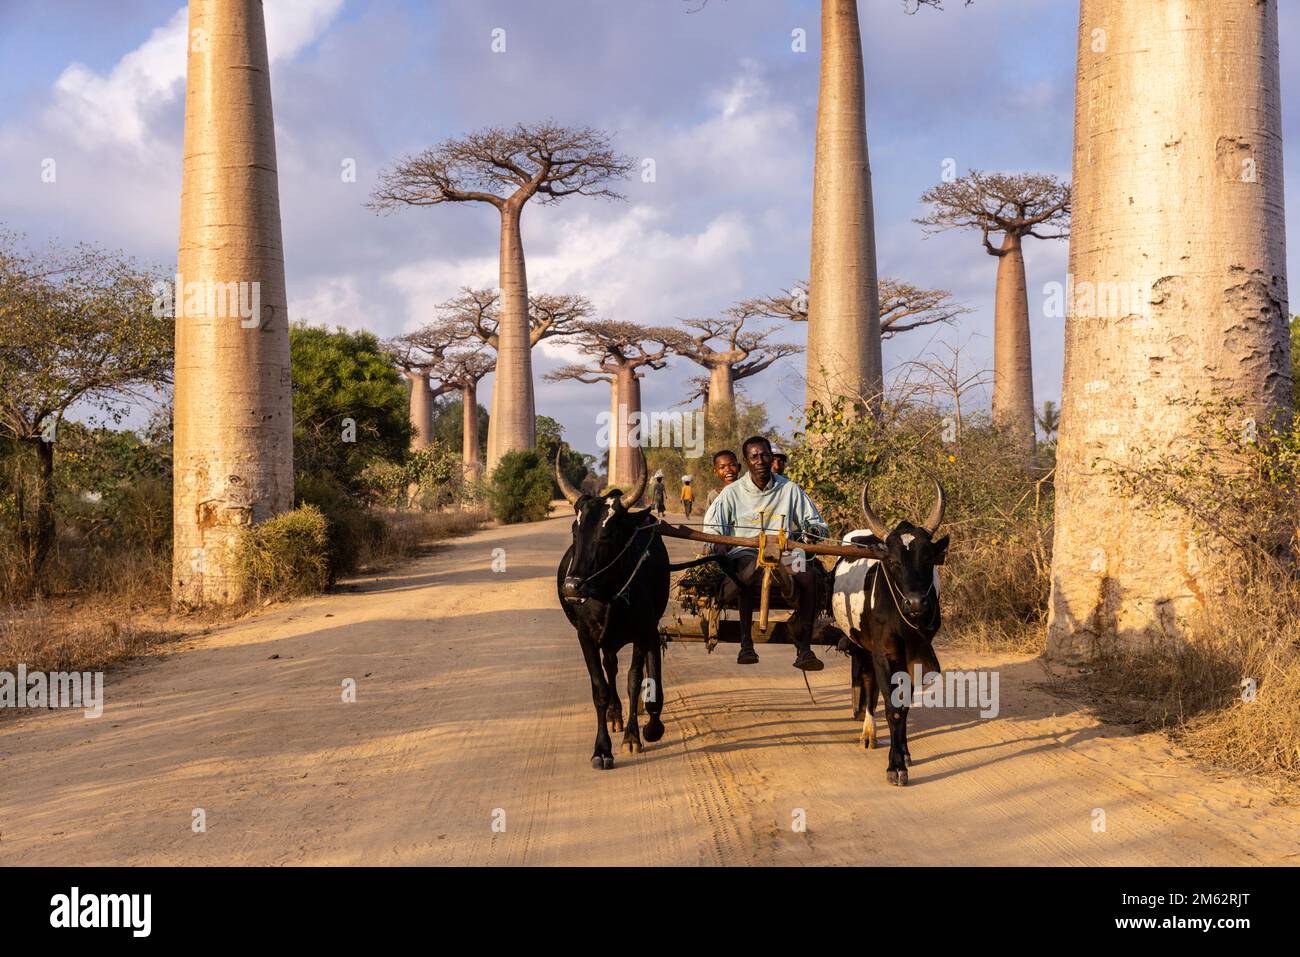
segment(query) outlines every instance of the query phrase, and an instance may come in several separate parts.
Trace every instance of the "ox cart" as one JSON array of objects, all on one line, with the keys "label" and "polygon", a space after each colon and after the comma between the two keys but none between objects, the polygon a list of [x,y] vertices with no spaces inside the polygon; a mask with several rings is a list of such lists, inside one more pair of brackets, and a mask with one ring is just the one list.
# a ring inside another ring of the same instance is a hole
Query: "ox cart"
[{"label": "ox cart", "polygon": [[[783,531],[750,537],[713,535],[685,526],[661,523],[657,530],[662,536],[706,543],[756,548],[761,576],[752,584],[755,610],[751,636],[756,644],[792,644],[796,601],[790,591],[781,587],[781,563],[798,559],[798,551],[817,579],[817,614],[811,637],[812,644],[836,645],[836,639],[818,637],[822,630],[818,626],[828,614],[832,575],[816,556],[862,558],[869,554],[859,546],[825,543],[807,544],[788,541]],[[727,575],[717,563],[709,562],[686,568],[675,580],[669,606],[660,622],[659,631],[665,641],[703,642],[710,651],[719,643],[740,643],[741,622],[726,615],[739,611],[735,601],[725,602],[722,597]]]}]

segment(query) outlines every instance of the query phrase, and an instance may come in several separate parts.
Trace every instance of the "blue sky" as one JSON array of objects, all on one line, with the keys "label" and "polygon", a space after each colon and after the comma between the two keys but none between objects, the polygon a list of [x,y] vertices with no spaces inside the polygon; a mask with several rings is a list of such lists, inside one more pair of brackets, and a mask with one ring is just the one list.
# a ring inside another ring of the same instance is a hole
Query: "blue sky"
[{"label": "blue sky", "polygon": [[[524,214],[525,245],[533,290],[586,293],[604,316],[655,325],[715,314],[742,298],[777,292],[807,275],[820,4],[814,0],[714,0],[696,13],[700,0],[267,0],[291,316],[391,335],[420,324],[462,285],[496,284],[496,218],[485,206],[443,207],[378,216],[363,207],[379,169],[407,152],[482,126],[547,119],[608,129],[622,153],[656,162],[656,182],[628,181],[625,204],[579,198]],[[956,326],[912,332],[885,344],[887,368],[948,343],[964,345],[971,368],[990,366],[994,264],[974,234],[926,237],[914,222],[920,197],[950,157],[960,170],[1043,171],[1069,178],[1077,4],[1068,0],[949,0],[947,12],[905,15],[901,0],[860,0],[880,272],[926,286],[946,288],[974,310]],[[168,268],[176,259],[183,118],[185,5],[175,0],[0,0],[0,221],[33,239],[93,240]],[[1062,322],[1043,316],[1043,284],[1065,280],[1066,243],[1031,242],[1027,250],[1037,401],[1060,398]],[[562,421],[573,444],[595,453],[596,410],[608,408],[603,386],[543,384],[541,373],[569,360],[563,349],[547,345],[537,352],[538,410]],[[1300,71],[1295,62],[1300,10],[1283,3],[1281,36],[1289,232],[1294,236],[1300,192]],[[802,399],[802,362],[797,358],[745,383],[780,427]],[[643,383],[646,408],[674,407],[695,367],[681,359]],[[57,182],[41,183],[42,160],[57,161]],[[807,31],[807,53],[791,50],[794,29]],[[506,52],[490,50],[495,28],[506,30]],[[346,159],[357,161],[357,183],[339,176]],[[783,339],[802,343],[803,327],[786,324]],[[1297,243],[1291,242],[1289,269],[1297,277]]]}]

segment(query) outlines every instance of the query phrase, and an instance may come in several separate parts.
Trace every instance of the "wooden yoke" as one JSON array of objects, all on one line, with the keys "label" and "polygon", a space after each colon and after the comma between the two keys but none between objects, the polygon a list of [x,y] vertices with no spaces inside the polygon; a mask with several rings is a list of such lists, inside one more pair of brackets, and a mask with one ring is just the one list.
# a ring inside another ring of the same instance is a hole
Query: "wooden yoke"
[{"label": "wooden yoke", "polygon": [[[684,526],[680,526],[661,521],[655,527],[657,532],[663,536],[716,544],[722,544],[738,547],[758,548],[759,538],[716,535],[706,533]],[[863,546],[815,543],[798,543],[796,547],[808,554],[846,557],[854,559],[874,557],[873,553]]]}]

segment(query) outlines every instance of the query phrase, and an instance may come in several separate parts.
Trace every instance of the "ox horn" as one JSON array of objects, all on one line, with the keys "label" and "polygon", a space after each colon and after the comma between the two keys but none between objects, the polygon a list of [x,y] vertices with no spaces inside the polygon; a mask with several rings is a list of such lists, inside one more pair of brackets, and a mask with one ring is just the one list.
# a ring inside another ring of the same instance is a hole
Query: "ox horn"
[{"label": "ox horn", "polygon": [[622,495],[621,502],[624,508],[631,509],[636,505],[644,494],[648,483],[648,466],[643,450],[638,446],[640,473],[638,483],[635,489]]},{"label": "ox horn", "polygon": [[871,508],[869,503],[868,490],[869,483],[864,482],[861,498],[861,507],[868,529],[878,538],[883,541],[889,537],[889,530]]},{"label": "ox horn", "polygon": [[554,472],[557,485],[566,499],[571,505],[576,503],[583,493],[572,484],[563,473],[560,467],[560,461],[562,453],[562,449],[557,449]]},{"label": "ox horn", "polygon": [[936,492],[936,499],[930,513],[923,526],[931,536],[936,534],[941,524],[945,509],[946,499],[944,491],[937,478],[931,476]]}]

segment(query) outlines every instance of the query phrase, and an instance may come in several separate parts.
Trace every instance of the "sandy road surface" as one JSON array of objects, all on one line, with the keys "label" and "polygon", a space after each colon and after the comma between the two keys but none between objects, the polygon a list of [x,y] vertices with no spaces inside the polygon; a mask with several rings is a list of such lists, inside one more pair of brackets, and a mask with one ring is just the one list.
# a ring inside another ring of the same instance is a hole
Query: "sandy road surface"
[{"label": "sandy road surface", "polygon": [[[226,628],[108,676],[104,717],[88,721],[78,712],[46,712],[0,721],[0,864],[1053,864],[1286,864],[1300,862],[1300,810],[1271,807],[1265,793],[1247,783],[1199,770],[1160,737],[1107,728],[1036,687],[1044,676],[1037,661],[945,653],[944,667],[998,668],[1003,711],[995,720],[979,720],[971,710],[913,710],[911,784],[903,790],[884,783],[885,751],[860,751],[848,705],[847,660],[827,651],[828,669],[812,676],[818,704],[810,703],[786,646],[768,649],[759,666],[739,669],[725,646],[709,656],[699,644],[670,646],[665,665],[667,735],[638,756],[617,751],[617,768],[599,773],[588,766],[595,727],[588,683],[573,633],[555,603],[553,569],[567,542],[569,520],[563,516],[538,525],[484,530],[350,592],[298,603]],[[507,572],[491,572],[492,550],[506,548]],[[357,703],[341,702],[341,682],[356,679]],[[196,807],[206,812],[206,833],[190,829]],[[791,829],[796,809],[803,809],[806,831]],[[1106,813],[1104,833],[1092,827],[1097,808]]]}]

